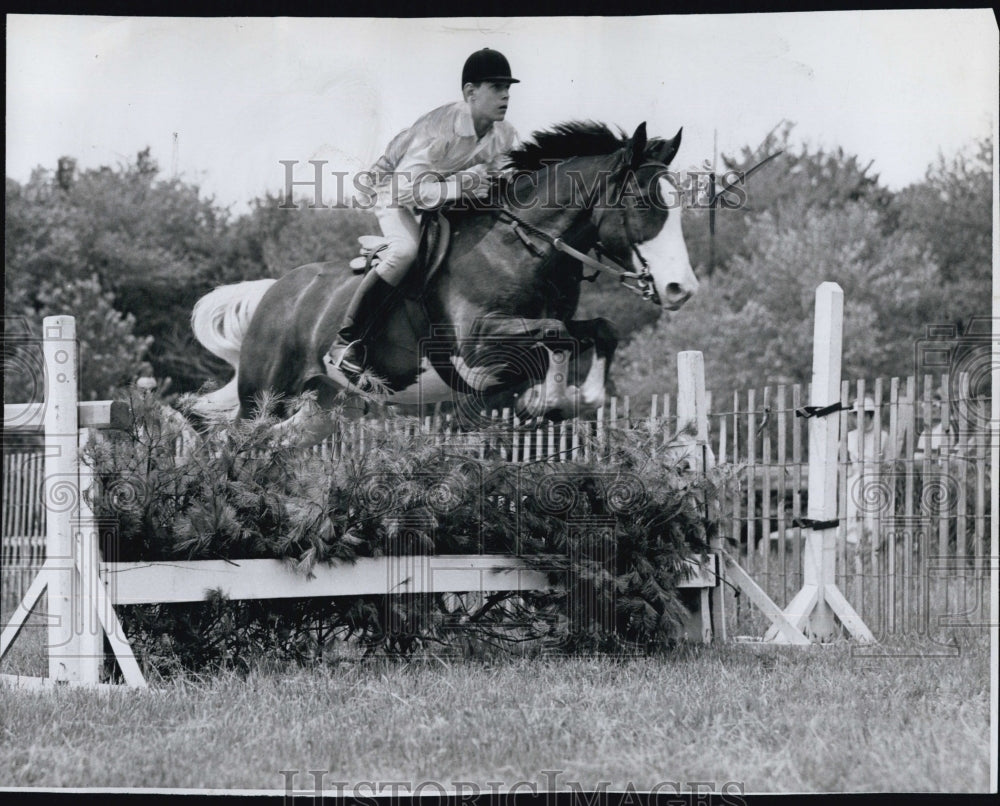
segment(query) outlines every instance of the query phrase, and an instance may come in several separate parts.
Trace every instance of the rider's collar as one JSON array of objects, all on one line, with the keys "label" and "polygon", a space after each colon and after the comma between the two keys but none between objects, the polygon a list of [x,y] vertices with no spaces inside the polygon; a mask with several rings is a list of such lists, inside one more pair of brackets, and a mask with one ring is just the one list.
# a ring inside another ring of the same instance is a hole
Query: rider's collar
[{"label": "rider's collar", "polygon": [[471,111],[468,102],[463,100],[458,103],[458,114],[456,117],[454,129],[457,135],[465,137],[477,137]]}]

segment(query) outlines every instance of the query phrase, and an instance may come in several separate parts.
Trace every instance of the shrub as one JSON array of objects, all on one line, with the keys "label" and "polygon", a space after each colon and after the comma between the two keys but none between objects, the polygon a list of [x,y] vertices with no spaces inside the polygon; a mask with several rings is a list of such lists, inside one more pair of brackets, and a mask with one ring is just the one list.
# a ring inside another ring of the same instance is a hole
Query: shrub
[{"label": "shrub", "polygon": [[230,603],[218,596],[198,605],[157,605],[127,608],[122,620],[137,649],[176,667],[197,668],[223,663],[247,666],[262,653],[301,658],[320,652],[329,637],[353,637],[368,651],[407,653],[435,643],[453,649],[474,640],[502,647],[528,644],[572,651],[647,651],[676,637],[686,611],[675,587],[687,570],[685,559],[706,551],[716,523],[705,515],[727,473],[687,474],[662,448],[662,434],[627,430],[605,432],[602,461],[510,464],[498,449],[511,434],[499,426],[474,434],[424,434],[401,418],[339,423],[333,450],[302,450],[284,446],[273,436],[271,415],[227,425],[209,425],[183,458],[175,449],[181,426],[155,399],[133,400],[133,427],[89,446],[86,454],[101,482],[94,504],[97,515],[118,522],[101,548],[108,560],[230,559],[279,558],[306,575],[319,563],[351,562],[360,557],[420,554],[510,554],[566,583],[558,593],[530,592],[476,596],[402,595]]}]

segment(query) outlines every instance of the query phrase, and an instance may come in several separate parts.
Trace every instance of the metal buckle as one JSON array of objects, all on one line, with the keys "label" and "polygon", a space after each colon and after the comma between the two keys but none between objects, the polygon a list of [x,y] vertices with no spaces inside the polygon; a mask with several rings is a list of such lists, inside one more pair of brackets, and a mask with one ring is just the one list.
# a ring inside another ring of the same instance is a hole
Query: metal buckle
[{"label": "metal buckle", "polygon": [[648,271],[644,271],[638,279],[638,284],[641,289],[643,298],[649,300],[654,300],[658,297],[652,275]]}]

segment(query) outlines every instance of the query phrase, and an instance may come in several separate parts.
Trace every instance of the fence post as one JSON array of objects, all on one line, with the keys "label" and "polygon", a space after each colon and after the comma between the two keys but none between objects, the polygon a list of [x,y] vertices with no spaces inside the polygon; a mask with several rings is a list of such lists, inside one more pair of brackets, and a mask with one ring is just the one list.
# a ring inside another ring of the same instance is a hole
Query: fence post
[{"label": "fence post", "polygon": [[[843,291],[837,283],[824,282],[817,288],[814,330],[814,347],[810,403],[814,407],[825,407],[840,400],[843,312]],[[808,425],[809,453],[807,517],[814,522],[834,522],[837,517],[838,436],[840,413],[828,416],[811,418]],[[823,641],[832,638],[835,631],[834,615],[824,595],[827,585],[835,584],[837,528],[810,528],[806,535],[803,574],[804,586],[818,585],[817,601],[809,619],[809,633]]]},{"label": "fence post", "polygon": [[[97,604],[99,597],[97,586],[102,584],[99,579],[100,554],[98,525],[88,497],[94,493],[96,481],[92,468],[80,461],[78,465],[79,505],[79,515],[74,541],[80,593],[78,599],[83,610],[79,616],[78,656],[79,681],[87,683],[99,683],[104,654],[103,648],[104,630],[101,619],[102,615],[114,617],[114,612],[100,614]],[[95,434],[94,430],[87,428],[80,430],[78,436],[78,449],[84,447]]]},{"label": "fence post", "polygon": [[[680,433],[693,423],[695,429],[694,466],[701,472],[707,471],[712,463],[708,435],[708,413],[703,354],[699,351],[681,351],[677,357],[678,388],[677,405],[677,429]],[[709,590],[712,634],[719,640],[726,640],[724,601],[724,584],[719,584]],[[717,536],[712,541],[712,549],[722,549],[721,537]],[[718,562],[717,573],[724,574],[722,562]]]},{"label": "fence post", "polygon": [[78,682],[83,676],[79,660],[84,651],[81,639],[86,619],[78,606],[79,577],[76,571],[76,529],[79,523],[80,489],[78,474],[78,352],[74,317],[50,316],[43,319],[43,350],[45,374],[44,424],[45,480],[44,500],[47,518],[46,564],[50,570],[47,592],[49,679]]},{"label": "fence post", "polygon": [[682,432],[693,425],[695,430],[694,441],[699,450],[695,454],[698,470],[704,470],[702,453],[700,449],[708,444],[708,427],[704,378],[704,367],[703,354],[699,351],[684,351],[677,354],[678,385],[677,408],[677,431]]},{"label": "fence post", "polygon": [[[837,283],[825,282],[817,287],[814,332],[814,346],[808,433],[809,446],[807,530],[803,555],[803,587],[786,608],[785,614],[795,627],[802,629],[814,640],[829,640],[836,635],[836,616],[847,630],[861,641],[873,642],[873,636],[836,585],[837,509],[839,412],[815,413],[842,400],[840,387],[843,315],[843,291]],[[765,635],[765,640],[783,641],[784,637],[773,625]]]}]

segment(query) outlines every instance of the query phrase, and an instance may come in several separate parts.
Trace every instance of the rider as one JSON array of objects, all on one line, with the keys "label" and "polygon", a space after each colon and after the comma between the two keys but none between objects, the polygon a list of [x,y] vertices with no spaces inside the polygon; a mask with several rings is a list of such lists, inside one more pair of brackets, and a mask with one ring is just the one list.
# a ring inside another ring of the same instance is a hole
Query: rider
[{"label": "rider", "polygon": [[359,343],[377,310],[392,289],[401,283],[416,258],[420,231],[416,210],[433,209],[471,195],[482,199],[489,195],[488,172],[503,169],[506,153],[517,145],[517,132],[505,119],[511,84],[520,82],[512,76],[508,60],[499,52],[485,47],[469,56],[462,69],[462,100],[433,109],[391,140],[383,156],[375,163],[376,216],[389,247],[381,252],[381,262],[364,277],[349,303],[337,341],[330,348],[331,361],[354,383],[364,367]]}]

